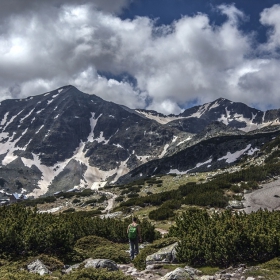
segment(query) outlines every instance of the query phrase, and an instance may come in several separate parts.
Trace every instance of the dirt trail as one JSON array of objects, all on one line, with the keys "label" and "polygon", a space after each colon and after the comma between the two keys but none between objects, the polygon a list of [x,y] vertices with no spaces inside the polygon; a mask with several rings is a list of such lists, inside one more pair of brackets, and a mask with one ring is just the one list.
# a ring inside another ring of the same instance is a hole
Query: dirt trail
[{"label": "dirt trail", "polygon": [[252,192],[252,193],[245,194],[245,200],[243,204],[245,206],[244,210],[247,214],[248,213],[254,212],[262,208],[262,209],[266,209],[271,211],[274,210],[280,210],[280,179],[275,180],[275,181],[265,184],[262,185],[262,188]]}]

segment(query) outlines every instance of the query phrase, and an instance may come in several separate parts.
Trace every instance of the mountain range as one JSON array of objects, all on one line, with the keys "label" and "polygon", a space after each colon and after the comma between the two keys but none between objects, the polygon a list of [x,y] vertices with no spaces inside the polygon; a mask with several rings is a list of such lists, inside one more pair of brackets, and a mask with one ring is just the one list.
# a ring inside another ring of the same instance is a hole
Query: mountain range
[{"label": "mountain range", "polygon": [[3,100],[0,105],[0,192],[2,196],[15,192],[35,197],[52,194],[58,191],[65,191],[75,188],[94,188],[108,184],[120,184],[160,174],[181,174],[211,171],[236,164],[245,157],[255,156],[263,145],[270,141],[280,133],[280,110],[261,111],[243,104],[220,98],[212,102],[190,108],[178,115],[164,115],[157,112],[140,109],[131,109],[82,92],[70,85],[43,94],[21,99]]}]

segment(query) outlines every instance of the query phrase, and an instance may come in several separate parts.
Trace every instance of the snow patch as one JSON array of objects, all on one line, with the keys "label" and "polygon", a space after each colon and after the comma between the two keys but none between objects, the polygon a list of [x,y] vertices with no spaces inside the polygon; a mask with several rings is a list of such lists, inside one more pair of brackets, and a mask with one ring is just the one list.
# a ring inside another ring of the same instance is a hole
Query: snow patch
[{"label": "snow patch", "polygon": [[200,108],[196,111],[198,112],[196,112],[191,115],[187,117],[189,118],[194,117],[199,118],[207,111],[209,106],[210,106],[210,103],[206,103],[208,104],[205,104],[199,107]]},{"label": "snow patch", "polygon": [[116,147],[124,149],[120,144],[113,144],[113,146],[117,146]]},{"label": "snow patch", "polygon": [[106,182],[94,182],[91,187],[91,190],[99,190],[97,189],[102,188],[108,183]]},{"label": "snow patch", "polygon": [[202,163],[197,163],[195,168],[197,168],[204,165],[212,162],[212,158],[210,158],[210,159]]},{"label": "snow patch", "polygon": [[188,173],[188,171],[182,171],[182,172],[177,169],[170,169],[169,173],[167,174],[171,174],[184,175]]},{"label": "snow patch", "polygon": [[177,136],[173,136],[172,143],[177,142],[175,141],[179,138]]},{"label": "snow patch", "polygon": [[210,110],[215,108],[218,107],[220,106],[218,105],[220,105],[218,101],[216,101],[213,105],[208,108],[208,111],[210,111]]},{"label": "snow patch", "polygon": [[7,118],[9,114],[9,112],[7,112],[4,116],[4,117],[1,122],[1,125],[3,125],[7,122]]},{"label": "snow patch", "polygon": [[218,161],[225,159],[227,163],[231,163],[235,161],[242,155],[251,148],[251,144],[249,144],[245,149],[238,151],[237,151],[234,153],[227,152],[227,155],[223,157],[218,159]]},{"label": "snow patch", "polygon": [[33,112],[35,109],[36,108],[33,109],[24,117],[20,120],[21,125],[22,124],[24,120],[30,116]]},{"label": "snow patch", "polygon": [[43,124],[35,133],[36,134],[38,134],[40,131],[44,126]]},{"label": "snow patch", "polygon": [[192,139],[191,137],[187,137],[189,138],[185,139],[177,144],[177,146],[178,146]]},{"label": "snow patch", "polygon": [[[6,165],[10,163],[16,159],[18,157],[14,155],[14,151],[19,150],[24,150],[24,148],[16,147],[16,145],[23,135],[27,132],[28,128],[27,128],[17,140],[13,142],[13,139],[16,134],[15,131],[12,136],[8,138],[8,140],[4,143],[0,143],[0,155],[5,154],[6,154],[3,160],[2,161],[2,165]],[[2,133],[1,133],[0,135],[2,138],[6,136],[7,138],[8,134]]]},{"label": "snow patch", "polygon": [[179,119],[183,119],[185,117],[172,117],[166,116],[154,115],[150,113],[137,110],[135,111],[138,113],[139,113],[149,119],[154,120],[161,124],[166,124],[172,121]]},{"label": "snow patch", "polygon": [[9,122],[7,122],[7,123],[3,129],[3,131],[7,128],[10,123],[12,123],[15,118],[22,113],[23,110],[21,111],[16,115],[11,118]]},{"label": "snow patch", "polygon": [[163,151],[162,152],[159,156],[158,158],[163,158],[163,157],[166,153],[169,146],[169,144],[166,144],[164,147]]},{"label": "snow patch", "polygon": [[101,113],[97,118],[98,119],[93,118],[95,117],[95,113],[91,113],[92,117],[90,119],[91,131],[88,137],[88,141],[91,142],[95,141],[94,140],[94,130],[98,120],[102,115]]},{"label": "snow patch", "polygon": [[37,212],[39,213],[53,213],[57,212],[64,207],[60,206],[58,207],[57,207],[47,210],[42,211],[44,210],[41,210]]},{"label": "snow patch", "polygon": [[44,109],[42,109],[38,111],[37,110],[36,114],[40,114]]}]

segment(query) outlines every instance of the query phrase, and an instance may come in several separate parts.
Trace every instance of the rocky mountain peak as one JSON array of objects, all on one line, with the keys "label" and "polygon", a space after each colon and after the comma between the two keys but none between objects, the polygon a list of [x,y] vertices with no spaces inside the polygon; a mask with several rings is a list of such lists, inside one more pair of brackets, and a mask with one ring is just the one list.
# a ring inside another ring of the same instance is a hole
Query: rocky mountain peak
[{"label": "rocky mountain peak", "polygon": [[[241,103],[237,103],[221,98],[213,102],[187,109],[183,114],[166,116],[155,111],[135,110],[104,100],[99,97],[81,92],[73,86],[68,85],[43,94],[18,100],[5,100],[0,103],[0,177],[2,184],[2,192],[6,193],[15,191],[32,196],[45,195],[74,188],[92,188],[96,185],[116,182],[121,177],[130,172],[138,172],[138,176],[148,176],[160,172],[169,172],[174,169],[184,173],[198,165],[202,169],[203,162],[208,162],[207,167],[212,160],[214,151],[219,152],[214,158],[222,158],[229,150],[228,139],[220,136],[233,137],[233,142],[238,142],[230,152],[234,153],[239,150],[259,149],[261,143],[268,142],[271,136],[253,142],[254,129],[277,124],[279,117],[279,110],[263,112],[247,106]],[[212,169],[228,163],[219,160],[219,164],[211,164]],[[245,140],[246,131],[251,131],[250,138]],[[150,162],[156,162],[156,166],[149,167]],[[266,129],[265,133],[269,134],[272,130]],[[185,161],[191,154],[192,160]],[[220,150],[215,150],[220,144]],[[159,165],[166,164],[164,168]]]}]

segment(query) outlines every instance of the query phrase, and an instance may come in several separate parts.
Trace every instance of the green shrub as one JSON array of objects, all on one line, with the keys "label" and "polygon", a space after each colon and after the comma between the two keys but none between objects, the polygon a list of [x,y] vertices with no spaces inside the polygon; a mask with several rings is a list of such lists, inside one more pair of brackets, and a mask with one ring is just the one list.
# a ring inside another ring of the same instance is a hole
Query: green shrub
[{"label": "green shrub", "polygon": [[165,220],[175,216],[175,214],[173,210],[169,208],[165,207],[159,207],[158,209],[154,210],[149,213],[149,218],[153,220],[159,221],[161,220]]},{"label": "green shrub", "polygon": [[86,201],[85,200],[84,205],[88,205],[93,204],[97,202],[97,199],[91,199]]},{"label": "green shrub", "polygon": [[88,250],[92,251],[96,249],[97,247],[102,246],[108,246],[113,244],[114,243],[105,238],[97,236],[91,235],[93,236],[87,236],[83,237],[76,241],[75,245],[75,249],[80,250]]},{"label": "green shrub", "polygon": [[153,254],[159,250],[150,246],[148,246],[141,250],[140,251],[138,255],[137,255],[133,261],[134,266],[139,270],[144,270],[146,267],[146,260],[147,256]]},{"label": "green shrub", "polygon": [[114,261],[117,263],[123,263],[127,264],[130,263],[130,257],[127,251],[129,250],[129,245],[126,245],[126,247],[124,251],[123,246],[115,243],[115,244],[108,246],[104,246],[106,247],[101,246],[97,248],[93,251],[87,253],[86,256],[89,257],[96,259],[109,259]]},{"label": "green shrub", "polygon": [[65,210],[64,209],[63,213],[71,213],[76,211],[75,208],[69,208]]},{"label": "green shrub", "polygon": [[226,211],[221,213],[212,213],[211,216],[204,210],[190,208],[175,219],[177,224],[170,227],[169,236],[177,236],[180,240],[177,250],[177,256],[180,261],[196,266],[203,266],[207,265],[224,267],[238,263],[245,262],[250,263],[267,261],[279,255],[280,236],[279,229],[280,212],[276,212],[260,211],[249,214],[241,213],[237,214],[230,211]]},{"label": "green shrub", "polygon": [[76,203],[74,204],[79,203],[81,202],[81,200],[76,198],[74,199],[73,199],[72,203]]},{"label": "green shrub", "polygon": [[276,258],[275,258],[271,260],[260,265],[262,267],[260,268],[271,270],[280,270],[280,258],[278,257]]},{"label": "green shrub", "polygon": [[129,198],[139,197],[139,194],[135,193],[131,193],[126,196]]},{"label": "green shrub", "polygon": [[104,238],[99,237],[95,236],[88,236],[78,240],[75,245],[75,250],[85,258],[96,258],[110,259],[118,263],[130,263],[129,254],[125,251],[128,250],[128,245],[117,244],[110,241]]},{"label": "green shrub", "polygon": [[38,259],[43,262],[46,267],[51,271],[60,270],[64,268],[64,264],[61,261],[54,257],[48,255],[42,254],[41,255],[31,258],[30,257],[26,263],[26,266],[32,262]]},{"label": "green shrub", "polygon": [[85,189],[81,192],[77,192],[76,195],[78,197],[83,197],[90,196],[96,193],[94,192],[96,191],[89,189]]},{"label": "green shrub", "polygon": [[124,198],[121,196],[118,197],[114,200],[117,202],[119,202],[123,201]]}]

